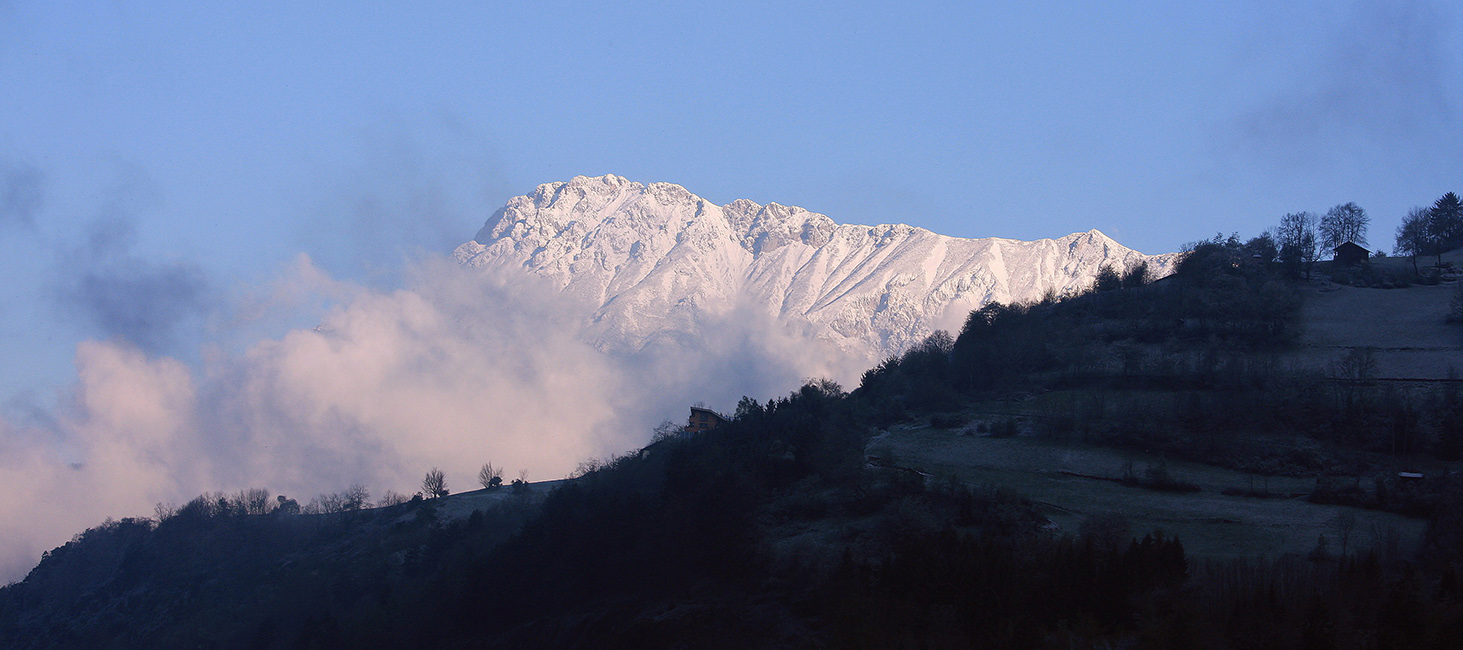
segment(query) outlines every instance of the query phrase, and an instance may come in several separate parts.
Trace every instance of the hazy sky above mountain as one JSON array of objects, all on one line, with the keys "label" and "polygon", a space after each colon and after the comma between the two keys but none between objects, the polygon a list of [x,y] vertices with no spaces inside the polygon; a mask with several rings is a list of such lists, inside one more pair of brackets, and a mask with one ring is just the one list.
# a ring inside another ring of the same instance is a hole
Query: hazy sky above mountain
[{"label": "hazy sky above mountain", "polygon": [[[99,2],[0,0],[0,343],[7,371],[0,379],[0,448],[21,438],[56,452],[105,417],[89,373],[110,363],[157,377],[159,386],[229,393],[228,377],[260,367],[257,342],[278,354],[293,331],[316,324],[339,296],[320,289],[345,280],[372,301],[403,285],[407,257],[444,252],[472,235],[504,200],[544,182],[612,172],[639,181],[672,181],[720,204],[739,198],[799,205],[845,222],[905,222],[954,236],[1052,237],[1095,228],[1144,253],[1164,252],[1219,231],[1255,235],[1286,213],[1354,201],[1371,212],[1372,241],[1390,249],[1393,229],[1407,209],[1463,187],[1463,7],[1447,2],[943,3],[634,3]],[[431,308],[402,306],[399,313],[452,313],[458,303],[439,300]],[[456,295],[436,282],[416,281],[417,295]],[[310,292],[278,293],[309,268]],[[343,314],[386,312],[348,301]],[[78,342],[118,341],[116,349]]]},{"label": "hazy sky above mountain", "polygon": [[[1452,2],[1059,3],[1042,9],[995,3],[858,3],[859,7],[792,3],[430,3],[249,3],[235,8],[179,2],[108,3],[11,1],[0,3],[0,178],[36,186],[40,200],[3,224],[8,240],[27,228],[55,238],[71,238],[123,188],[142,197],[135,213],[139,254],[199,263],[221,278],[255,278],[304,248],[353,259],[363,242],[378,250],[387,242],[441,248],[468,237],[495,206],[539,183],[601,173],[675,182],[719,203],[742,197],[800,205],[845,222],[910,222],[948,235],[1037,238],[1096,228],[1144,252],[1164,252],[1216,230],[1256,232],[1287,212],[1355,201],[1372,211],[1380,240],[1409,208],[1456,188],[1463,162],[1459,117],[1463,12]],[[413,223],[384,223],[402,206]]]}]

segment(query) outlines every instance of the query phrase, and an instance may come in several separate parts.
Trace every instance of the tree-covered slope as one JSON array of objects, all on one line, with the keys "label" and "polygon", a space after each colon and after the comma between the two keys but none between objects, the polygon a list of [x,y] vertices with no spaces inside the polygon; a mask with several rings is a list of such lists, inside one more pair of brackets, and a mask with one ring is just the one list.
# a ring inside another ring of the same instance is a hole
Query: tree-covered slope
[{"label": "tree-covered slope", "polygon": [[[852,395],[820,380],[766,404],[745,398],[725,426],[697,435],[669,435],[634,453],[592,464],[541,502],[504,500],[502,506],[461,519],[446,515],[451,498],[328,515],[252,514],[226,500],[191,504],[161,521],[110,521],[49,554],[25,580],[0,590],[0,647],[443,647],[1052,647],[1452,647],[1463,630],[1463,595],[1455,578],[1463,548],[1463,485],[1447,476],[1429,483],[1427,547],[1401,557],[1355,548],[1250,560],[1194,561],[1171,534],[1127,528],[1121,519],[1090,517],[1074,530],[1052,530],[1037,505],[999,485],[969,485],[865,454],[870,435],[891,424],[955,416],[970,402],[1015,394],[1140,390],[1152,395],[1198,395],[1158,426],[1077,400],[1048,414],[1053,442],[1077,433],[1102,444],[1164,444],[1175,450],[1227,449],[1227,433],[1268,418],[1329,449],[1364,452],[1372,438],[1347,428],[1345,422],[1402,422],[1385,392],[1363,383],[1283,373],[1255,360],[1293,341],[1299,295],[1281,276],[1248,264],[1222,243],[1187,259],[1174,279],[1146,287],[1117,285],[1076,299],[980,309],[957,338],[939,337],[870,371]],[[1450,429],[1442,416],[1428,415],[1418,440]],[[1333,407],[1352,396],[1350,419],[1335,417]],[[1361,494],[1356,506],[1399,507]],[[1268,395],[1268,411],[1237,408]]]}]

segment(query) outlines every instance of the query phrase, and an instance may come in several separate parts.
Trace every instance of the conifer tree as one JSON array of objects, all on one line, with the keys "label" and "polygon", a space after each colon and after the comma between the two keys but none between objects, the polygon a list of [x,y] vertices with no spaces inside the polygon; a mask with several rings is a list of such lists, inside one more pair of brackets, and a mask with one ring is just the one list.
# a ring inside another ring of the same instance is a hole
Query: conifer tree
[{"label": "conifer tree", "polygon": [[1441,263],[1441,253],[1463,246],[1463,205],[1460,205],[1460,198],[1454,192],[1448,192],[1437,200],[1429,212],[1429,233],[1434,243],[1439,263]]}]

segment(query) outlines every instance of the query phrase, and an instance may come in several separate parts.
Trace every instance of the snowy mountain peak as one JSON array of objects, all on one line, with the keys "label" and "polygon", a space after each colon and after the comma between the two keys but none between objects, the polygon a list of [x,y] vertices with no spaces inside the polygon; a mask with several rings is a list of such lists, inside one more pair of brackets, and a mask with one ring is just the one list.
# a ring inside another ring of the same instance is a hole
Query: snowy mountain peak
[{"label": "snowy mountain peak", "polygon": [[1171,272],[1174,255],[1149,256],[1130,250],[1097,230],[1034,241],[953,238],[904,224],[863,225],[839,224],[827,216],[798,207],[740,199],[719,207],[676,184],[660,182],[643,184],[613,174],[539,185],[532,194],[515,197],[493,215],[475,237],[455,250],[455,259],[470,267],[515,268],[550,279],[564,292],[598,306],[591,318],[596,344],[609,349],[637,349],[656,337],[695,333],[702,314],[724,310],[747,299],[773,317],[872,358],[898,352],[939,328],[957,328],[969,311],[987,303],[1035,300],[1051,290],[1060,293],[1089,287],[1104,263],[1123,270],[1145,261],[1156,276]]}]

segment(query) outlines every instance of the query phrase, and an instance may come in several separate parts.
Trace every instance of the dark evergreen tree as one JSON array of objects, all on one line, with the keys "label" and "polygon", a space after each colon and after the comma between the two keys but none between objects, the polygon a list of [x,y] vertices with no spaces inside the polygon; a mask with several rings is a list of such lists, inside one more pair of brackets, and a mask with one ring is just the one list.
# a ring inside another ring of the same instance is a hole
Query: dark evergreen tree
[{"label": "dark evergreen tree", "polygon": [[1121,282],[1123,288],[1131,288],[1143,286],[1148,283],[1148,265],[1145,260],[1130,268],[1123,274]]},{"label": "dark evergreen tree", "polygon": [[1109,264],[1102,264],[1097,273],[1094,284],[1094,290],[1099,292],[1115,290],[1122,288],[1122,281],[1120,276],[1116,270]]},{"label": "dark evergreen tree", "polygon": [[1460,205],[1460,198],[1454,192],[1448,192],[1436,201],[1429,212],[1429,231],[1435,246],[1435,252],[1439,257],[1439,263],[1441,263],[1441,253],[1463,246],[1463,205]]}]

